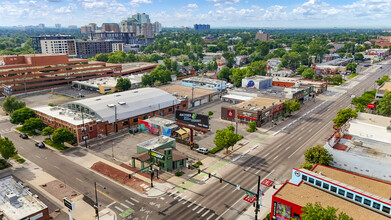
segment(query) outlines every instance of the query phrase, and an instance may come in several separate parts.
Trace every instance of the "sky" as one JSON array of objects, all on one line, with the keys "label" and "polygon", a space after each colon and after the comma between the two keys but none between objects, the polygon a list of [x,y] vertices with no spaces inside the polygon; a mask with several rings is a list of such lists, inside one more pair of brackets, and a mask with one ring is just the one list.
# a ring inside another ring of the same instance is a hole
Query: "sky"
[{"label": "sky", "polygon": [[283,28],[326,28],[341,27],[364,28],[391,28],[391,0],[0,0],[0,26],[37,25],[42,22],[47,26],[54,26],[57,22],[63,26],[74,25],[82,26],[91,23],[97,23],[99,27],[103,23],[117,23],[135,13],[148,13],[152,22],[159,21],[163,27],[179,27],[184,26],[191,27],[195,24],[210,24],[212,28],[228,27]]}]

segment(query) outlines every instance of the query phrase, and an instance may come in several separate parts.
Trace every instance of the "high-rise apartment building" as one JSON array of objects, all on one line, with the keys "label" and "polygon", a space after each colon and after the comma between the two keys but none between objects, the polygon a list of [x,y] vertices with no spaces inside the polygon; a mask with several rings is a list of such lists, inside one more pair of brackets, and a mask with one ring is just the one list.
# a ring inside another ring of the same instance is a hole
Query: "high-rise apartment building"
[{"label": "high-rise apartment building", "polygon": [[105,32],[120,32],[119,25],[116,23],[103,23],[102,26],[102,31]]},{"label": "high-rise apartment building", "polygon": [[61,28],[61,24],[55,24],[55,28],[60,29]]},{"label": "high-rise apartment building", "polygon": [[43,40],[51,40],[55,41],[68,40],[74,40],[74,37],[70,35],[64,35],[58,34],[56,35],[44,35],[36,37],[31,37],[32,39],[33,49],[38,52],[40,53],[44,52],[42,51],[41,42]]},{"label": "high-rise apartment building", "polygon": [[255,39],[257,39],[261,41],[269,41],[270,39],[270,35],[267,33],[263,33],[260,29],[260,31],[256,33]]},{"label": "high-rise apartment building", "polygon": [[81,33],[83,34],[87,34],[92,32],[90,26],[89,26],[85,25],[87,26],[81,26]]},{"label": "high-rise apartment building", "polygon": [[63,54],[68,55],[71,57],[76,57],[77,53],[75,49],[75,40],[73,39],[56,39],[52,40],[42,40],[40,41],[42,54]]},{"label": "high-rise apartment building", "polygon": [[135,18],[128,18],[125,20],[121,21],[121,32],[132,32],[136,33],[137,32],[137,28],[138,22]]},{"label": "high-rise apartment building", "polygon": [[153,23],[153,32],[154,34],[159,33],[162,31],[162,27],[161,23],[160,23],[156,21],[156,22]]},{"label": "high-rise apartment building", "polygon": [[97,29],[97,24],[95,23],[89,23],[89,25],[88,25],[90,28],[91,32],[95,32],[98,28]]},{"label": "high-rise apartment building", "polygon": [[137,20],[139,25],[141,25],[143,23],[150,23],[150,20],[149,15],[148,15],[144,13],[138,13],[134,15],[131,17]]},{"label": "high-rise apartment building", "polygon": [[44,29],[45,28],[45,24],[42,24],[42,23],[38,25],[40,29]]},{"label": "high-rise apartment building", "polygon": [[154,34],[153,35],[153,30],[152,26],[154,26],[150,23],[142,23],[141,28],[141,34],[139,35],[143,35],[146,38],[152,38]]}]

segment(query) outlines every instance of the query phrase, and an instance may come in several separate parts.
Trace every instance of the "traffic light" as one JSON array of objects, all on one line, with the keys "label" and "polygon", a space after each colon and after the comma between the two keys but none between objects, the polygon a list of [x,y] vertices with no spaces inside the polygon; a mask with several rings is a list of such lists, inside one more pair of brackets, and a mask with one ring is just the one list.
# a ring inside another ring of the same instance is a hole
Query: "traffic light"
[{"label": "traffic light", "polygon": [[211,173],[208,173],[208,177],[211,178]]},{"label": "traffic light", "polygon": [[128,177],[130,180],[132,175],[130,174],[129,174]]},{"label": "traffic light", "polygon": [[219,182],[222,183],[223,182],[223,178],[220,177]]},{"label": "traffic light", "polygon": [[198,174],[202,173],[201,172],[200,168],[199,170],[198,168]]}]

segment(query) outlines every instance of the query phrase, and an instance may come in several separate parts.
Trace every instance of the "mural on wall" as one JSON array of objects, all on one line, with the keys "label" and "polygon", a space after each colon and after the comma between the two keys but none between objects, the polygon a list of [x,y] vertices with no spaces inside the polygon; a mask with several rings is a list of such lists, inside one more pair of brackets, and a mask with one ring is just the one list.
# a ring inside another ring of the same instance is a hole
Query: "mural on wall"
[{"label": "mural on wall", "polygon": [[284,218],[290,219],[291,217],[291,207],[280,203],[277,203],[277,212],[276,214]]},{"label": "mural on wall", "polygon": [[147,122],[140,120],[139,123],[139,130],[143,132],[150,133],[156,135],[160,135],[162,133],[160,128],[159,126],[152,123]]},{"label": "mural on wall", "polygon": [[171,129],[166,127],[162,127],[164,137],[165,136],[171,136]]}]

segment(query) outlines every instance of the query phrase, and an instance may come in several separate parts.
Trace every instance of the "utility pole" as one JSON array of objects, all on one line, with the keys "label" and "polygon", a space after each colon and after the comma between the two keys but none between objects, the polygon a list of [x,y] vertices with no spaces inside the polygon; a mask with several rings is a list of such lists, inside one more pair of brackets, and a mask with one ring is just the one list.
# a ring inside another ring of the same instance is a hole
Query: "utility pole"
[{"label": "utility pole", "polygon": [[101,186],[104,190],[105,189],[107,188],[103,186],[96,182],[94,182],[95,190],[95,197],[96,201],[95,206],[95,210],[97,219],[99,220],[99,206],[97,192],[97,185]]},{"label": "utility pole", "polygon": [[81,107],[81,113],[83,126],[82,130],[83,134],[82,138],[83,140],[84,138],[85,144],[86,149],[88,147],[87,142],[87,136],[85,135],[86,129],[84,121],[84,107]]}]

